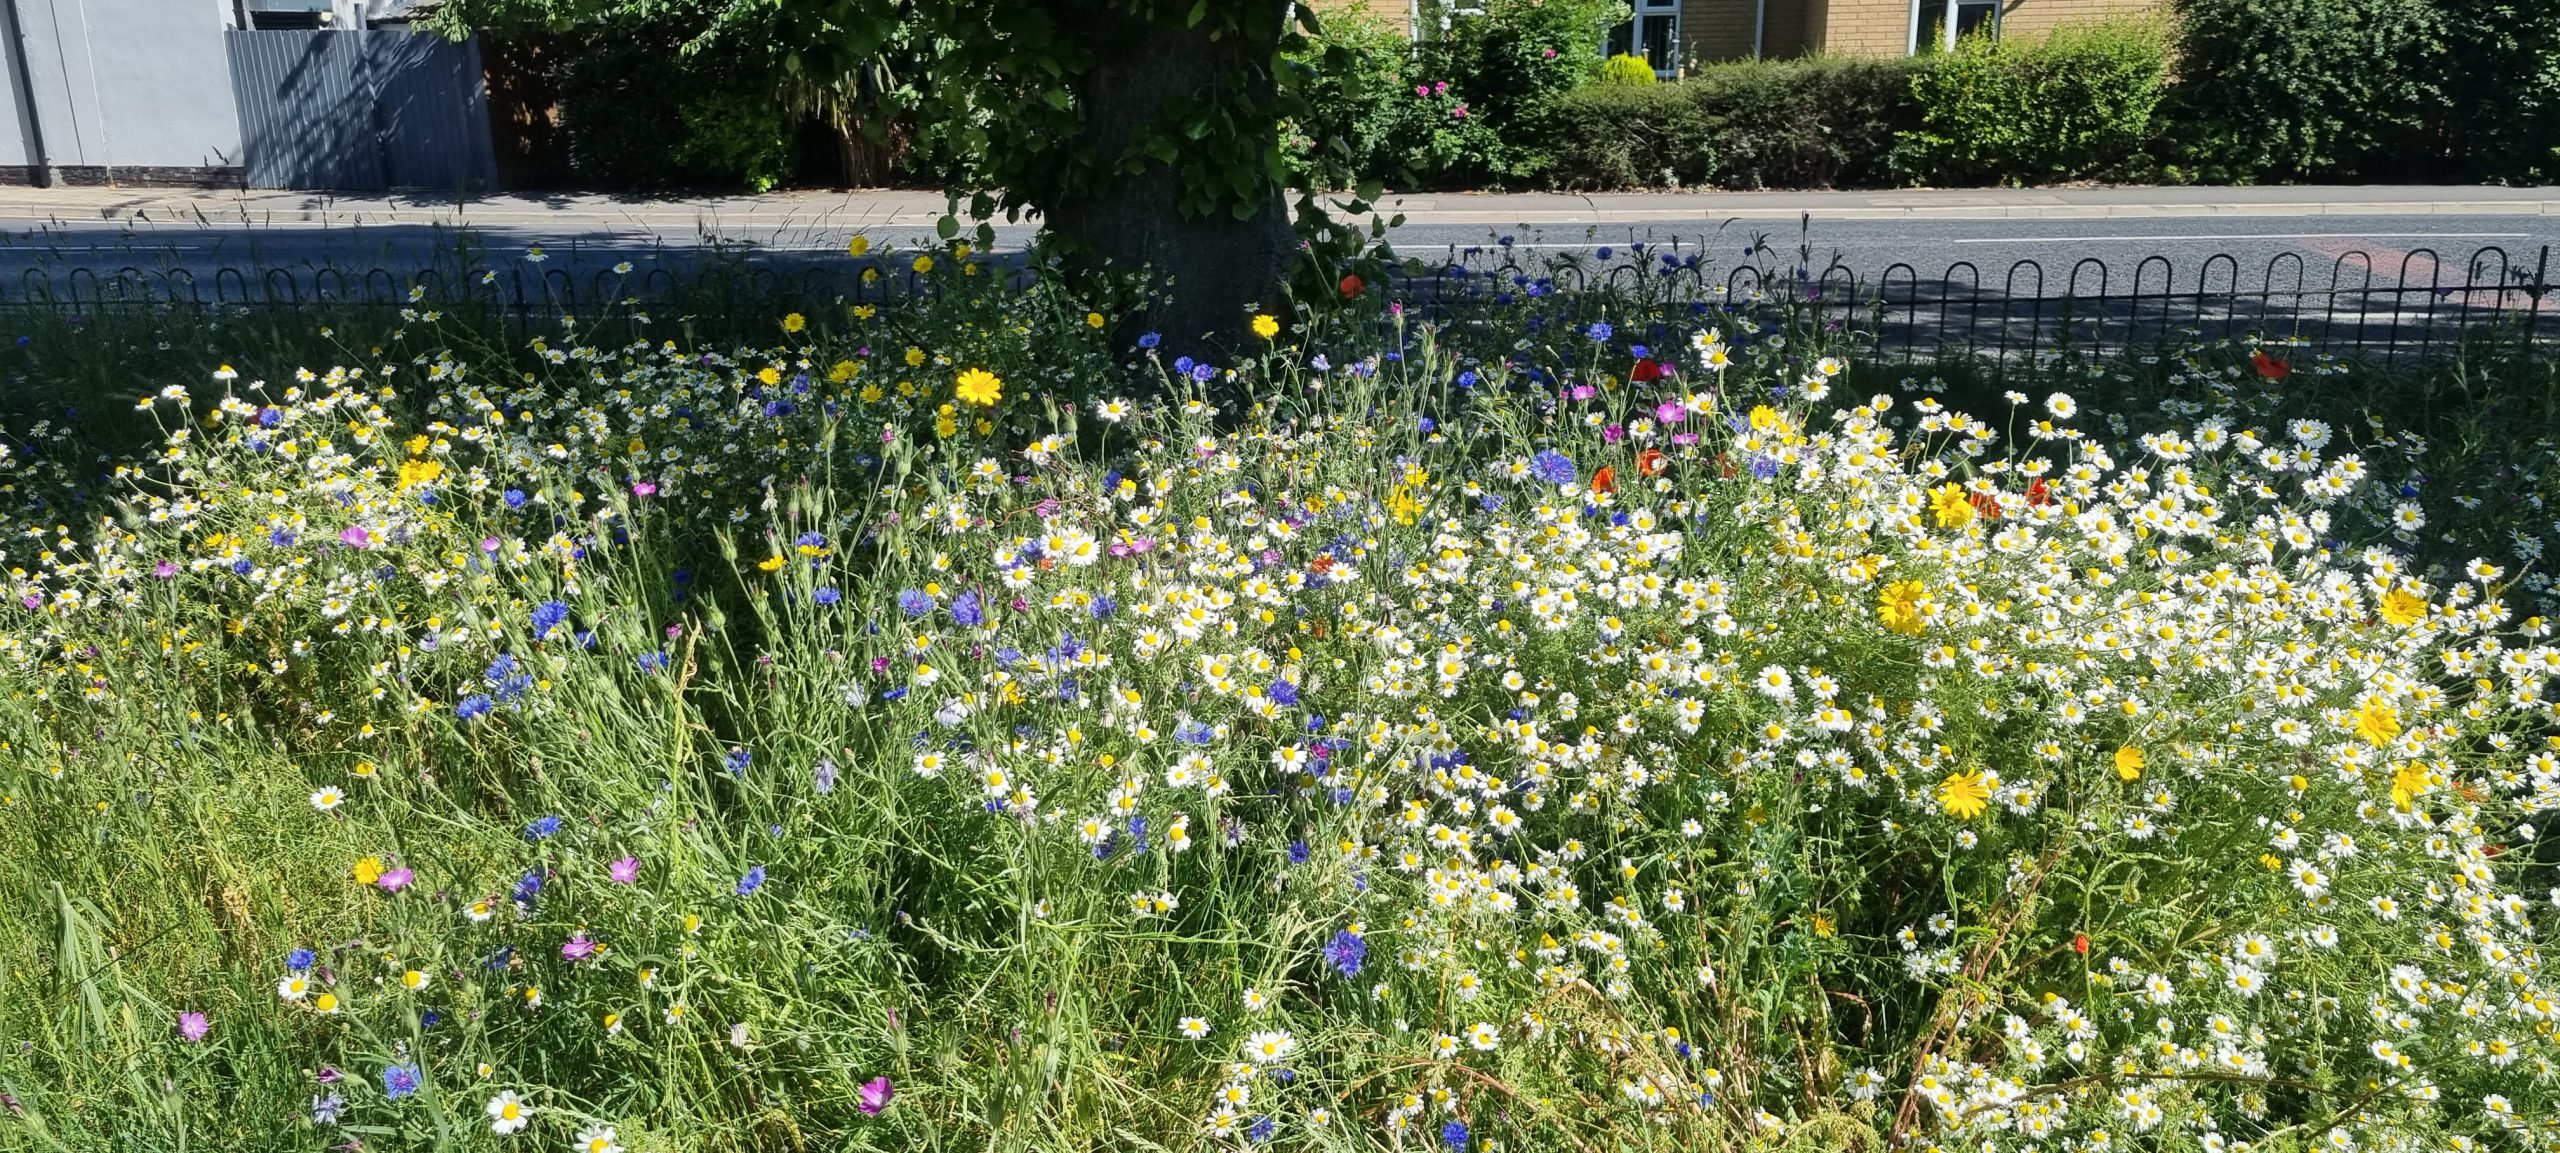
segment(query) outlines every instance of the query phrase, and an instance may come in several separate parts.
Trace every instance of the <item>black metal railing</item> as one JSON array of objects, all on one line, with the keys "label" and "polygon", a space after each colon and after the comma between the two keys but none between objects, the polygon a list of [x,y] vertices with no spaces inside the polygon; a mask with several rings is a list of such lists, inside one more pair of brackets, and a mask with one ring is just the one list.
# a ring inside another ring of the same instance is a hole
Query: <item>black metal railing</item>
[{"label": "black metal railing", "polygon": [[[1711,266],[1696,247],[1665,242],[1632,247],[1637,259],[1596,260],[1583,253],[1543,255],[1500,248],[1452,250],[1445,264],[1401,277],[1394,290],[1420,307],[1456,309],[1524,292],[1539,295],[1614,291],[1664,304],[1789,307],[1867,342],[1872,357],[1911,360],[1964,356],[2006,362],[2063,353],[2122,354],[2200,338],[2286,343],[2347,358],[2403,362],[2433,357],[2488,331],[2540,346],[2552,269],[2550,246],[2513,251],[2491,245],[2450,262],[2431,249],[2414,249],[2383,265],[2355,250],[2322,263],[2290,250],[2248,265],[2226,252],[2182,264],[2157,254],[2124,266],[2089,256],[2057,273],[2033,258],[1990,269],[1963,260],[1930,277],[1905,261],[1863,271],[1842,262]],[[0,311],[47,309],[75,314],[129,307],[296,308],[489,308],[526,323],[620,306],[742,310],[876,300],[917,286],[904,272],[866,277],[859,261],[679,259],[638,267],[572,269],[523,264],[500,268],[107,268],[42,264],[0,278]]]}]

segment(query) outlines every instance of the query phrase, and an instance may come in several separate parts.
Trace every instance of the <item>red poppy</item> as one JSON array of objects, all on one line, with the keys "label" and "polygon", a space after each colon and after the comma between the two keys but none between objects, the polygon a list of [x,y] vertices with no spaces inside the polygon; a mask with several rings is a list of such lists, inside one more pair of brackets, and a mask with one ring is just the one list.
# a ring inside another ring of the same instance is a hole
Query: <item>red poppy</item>
[{"label": "red poppy", "polygon": [[1364,291],[1365,283],[1361,277],[1355,273],[1344,275],[1337,284],[1340,294],[1345,297],[1357,297]]},{"label": "red poppy", "polygon": [[1335,558],[1330,555],[1320,555],[1311,562],[1310,567],[1311,573],[1322,574],[1329,572],[1335,565]]},{"label": "red poppy", "polygon": [[1631,371],[1630,378],[1632,383],[1644,383],[1659,380],[1666,374],[1663,365],[1651,358],[1638,358]]},{"label": "red poppy", "polygon": [[1969,499],[1979,515],[1988,520],[1998,519],[2001,514],[1997,498],[1987,493],[1976,492],[1969,494]]},{"label": "red poppy", "polygon": [[2030,505],[2040,507],[2053,504],[2048,482],[2040,477],[2033,481],[2027,493],[2027,499]]},{"label": "red poppy", "polygon": [[1636,463],[1641,476],[1652,477],[1661,475],[1666,469],[1665,458],[1659,450],[1648,447],[1639,453]]},{"label": "red poppy", "polygon": [[2089,938],[2084,934],[2075,934],[2072,943],[2072,947],[2076,953],[2084,956],[2088,953],[2090,946]]},{"label": "red poppy", "polygon": [[1591,486],[1593,493],[1615,493],[1615,472],[1613,466],[1603,466],[1594,473]]},{"label": "red poppy", "polygon": [[2270,355],[2261,350],[2251,352],[2251,362],[2258,375],[2264,379],[2271,381],[2282,381],[2288,376],[2291,370],[2289,365],[2283,360]]}]

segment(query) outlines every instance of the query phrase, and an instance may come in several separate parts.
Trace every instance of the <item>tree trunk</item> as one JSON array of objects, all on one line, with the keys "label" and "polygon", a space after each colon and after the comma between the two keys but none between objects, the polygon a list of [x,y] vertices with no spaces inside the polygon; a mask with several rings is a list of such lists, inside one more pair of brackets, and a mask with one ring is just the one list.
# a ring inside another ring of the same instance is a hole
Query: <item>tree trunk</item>
[{"label": "tree trunk", "polygon": [[[1278,312],[1298,247],[1282,192],[1275,184],[1258,209],[1242,219],[1230,212],[1193,215],[1182,212],[1181,176],[1174,166],[1151,160],[1089,195],[1042,206],[1044,220],[1073,258],[1090,268],[1149,269],[1154,283],[1145,312],[1129,320],[1137,331],[1160,334],[1163,352],[1222,362],[1248,345],[1247,325],[1254,311]],[[1095,38],[1105,49],[1079,88],[1088,142],[1097,158],[1121,157],[1172,109],[1195,97],[1206,101],[1220,79],[1255,77],[1251,98],[1266,103],[1273,97],[1272,46],[1237,37],[1215,40],[1194,29],[1139,25],[1117,36]]]}]

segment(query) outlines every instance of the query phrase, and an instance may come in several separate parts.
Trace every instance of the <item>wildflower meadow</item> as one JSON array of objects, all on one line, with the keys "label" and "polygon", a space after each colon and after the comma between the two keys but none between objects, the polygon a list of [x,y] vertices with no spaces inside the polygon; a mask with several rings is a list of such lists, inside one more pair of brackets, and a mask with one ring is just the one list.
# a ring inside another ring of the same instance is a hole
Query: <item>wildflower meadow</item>
[{"label": "wildflower meadow", "polygon": [[[2560,985],[2538,950],[2555,917],[2560,745],[2537,427],[2483,408],[2333,410],[2420,387],[2272,341],[2175,350],[2149,362],[2045,364],[2003,381],[1863,365],[1854,334],[1802,322],[1783,300],[1649,295],[1642,249],[1607,291],[1489,276],[1447,309],[1403,308],[1378,284],[1255,319],[1256,348],[1208,365],[1119,333],[1112,305],[944,247],[890,255],[911,288],[758,318],[759,336],[718,339],[623,309],[487,339],[424,299],[312,364],[241,346],[180,375],[119,381],[112,412],[12,419],[0,448],[0,1147],[33,1149],[1116,1150],[2522,1150],[2560,1147]],[[2530,363],[2440,370],[2506,373],[2509,401],[2552,395]]]}]

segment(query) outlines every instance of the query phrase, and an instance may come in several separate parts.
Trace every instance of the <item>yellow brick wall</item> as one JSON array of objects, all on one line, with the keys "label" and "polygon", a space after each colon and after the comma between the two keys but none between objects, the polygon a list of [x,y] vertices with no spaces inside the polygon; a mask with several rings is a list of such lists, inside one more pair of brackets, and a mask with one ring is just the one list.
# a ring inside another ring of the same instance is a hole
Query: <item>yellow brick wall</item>
[{"label": "yellow brick wall", "polygon": [[1410,30],[1412,10],[1411,0],[1312,0],[1319,14],[1359,12],[1374,18],[1396,31],[1403,32]]},{"label": "yellow brick wall", "polygon": [[1684,62],[1693,65],[1744,58],[1752,53],[1754,32],[1754,0],[1684,0],[1681,9],[1681,35]]},{"label": "yellow brick wall", "polygon": [[[1911,0],[1831,0],[1826,4],[1818,0],[1808,0],[1822,10],[1809,46],[1828,53],[1865,56],[1902,56],[1908,52]],[[2033,0],[2015,0],[2023,4]]]},{"label": "yellow brick wall", "polygon": [[[1802,4],[1813,9],[1807,47],[1840,54],[1871,56],[1901,56],[1909,49],[1911,0],[1770,0],[1773,12],[1781,3]],[[2159,12],[2163,0],[2003,0],[2000,17],[2002,37],[2040,38],[2059,26]]]},{"label": "yellow brick wall", "polygon": [[2162,8],[2158,0],[2006,0],[2001,11],[2001,33],[2003,37],[2038,39],[2060,26],[2157,13]]}]

